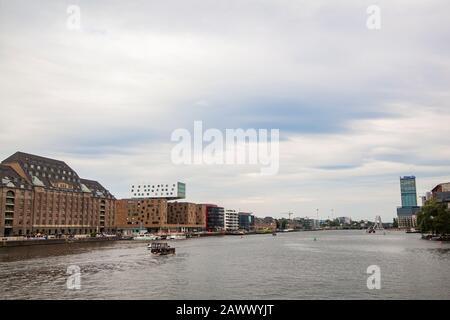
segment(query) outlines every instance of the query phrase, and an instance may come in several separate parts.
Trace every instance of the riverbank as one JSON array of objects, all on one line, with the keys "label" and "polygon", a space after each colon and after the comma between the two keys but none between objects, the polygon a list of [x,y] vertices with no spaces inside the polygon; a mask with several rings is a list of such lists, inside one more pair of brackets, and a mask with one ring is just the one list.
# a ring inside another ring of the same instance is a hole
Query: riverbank
[{"label": "riverbank", "polygon": [[[92,237],[75,237],[53,238],[32,238],[12,239],[0,238],[0,248],[5,247],[13,247],[28,246],[57,244],[78,243],[93,242],[116,241],[139,241],[137,240],[133,240],[133,237],[112,236]],[[305,230],[297,229],[285,229],[287,230],[267,231],[234,232],[200,232],[187,234],[187,239],[193,238],[225,236],[236,236],[259,235],[266,235],[276,233],[281,233],[279,234],[288,233],[306,232],[321,231],[350,231],[346,229],[335,229],[333,230],[327,229]],[[401,231],[396,229],[389,229],[392,231]]]},{"label": "riverbank", "polygon": [[45,245],[58,244],[75,243],[98,242],[124,240],[119,237],[115,236],[116,237],[96,237],[74,238],[67,238],[47,239],[43,238],[39,239],[34,239],[12,240],[4,240],[0,241],[0,247],[13,247],[26,246]]}]

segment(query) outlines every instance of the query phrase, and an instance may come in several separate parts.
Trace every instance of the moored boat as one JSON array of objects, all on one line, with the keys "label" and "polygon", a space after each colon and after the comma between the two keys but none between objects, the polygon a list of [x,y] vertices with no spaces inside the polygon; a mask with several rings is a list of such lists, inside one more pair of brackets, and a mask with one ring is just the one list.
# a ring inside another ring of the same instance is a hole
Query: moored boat
[{"label": "moored boat", "polygon": [[139,234],[134,237],[133,236],[133,240],[138,240],[151,241],[160,240],[161,238],[159,236],[151,234],[147,232],[140,232]]},{"label": "moored boat", "polygon": [[180,240],[185,239],[187,238],[185,234],[181,233],[172,233],[174,234],[169,234],[166,236],[166,240]]}]

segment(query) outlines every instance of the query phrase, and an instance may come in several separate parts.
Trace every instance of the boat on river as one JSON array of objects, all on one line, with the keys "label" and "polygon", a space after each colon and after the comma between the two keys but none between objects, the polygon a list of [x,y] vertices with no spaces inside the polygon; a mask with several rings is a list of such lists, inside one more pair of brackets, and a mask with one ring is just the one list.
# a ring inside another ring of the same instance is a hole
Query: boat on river
[{"label": "boat on river", "polygon": [[187,239],[186,234],[180,233],[175,233],[171,234],[167,234],[166,239],[167,240],[178,240]]},{"label": "boat on river", "polygon": [[175,248],[170,247],[167,242],[154,242],[148,245],[148,249],[152,251],[150,252],[155,255],[164,255],[175,254]]},{"label": "boat on river", "polygon": [[162,238],[156,235],[151,234],[147,232],[141,232],[132,238],[134,239],[132,240],[137,240],[152,241],[159,240]]}]

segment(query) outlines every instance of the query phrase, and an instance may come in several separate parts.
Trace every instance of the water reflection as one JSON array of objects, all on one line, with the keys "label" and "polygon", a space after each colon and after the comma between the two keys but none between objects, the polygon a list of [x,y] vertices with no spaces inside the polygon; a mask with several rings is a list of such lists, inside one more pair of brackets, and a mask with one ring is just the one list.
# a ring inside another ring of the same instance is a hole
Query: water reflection
[{"label": "water reflection", "polygon": [[[124,241],[120,242],[69,244],[0,249],[0,281],[3,299],[208,299],[390,299],[450,299],[449,293],[444,289],[450,286],[449,262],[450,258],[450,244],[421,240],[417,234],[392,233],[376,236],[357,231],[330,231],[281,234],[276,237],[269,235],[259,235],[243,237],[216,237],[186,240],[173,242],[177,252],[175,256],[154,256],[149,253],[144,242]],[[382,289],[374,291],[366,289],[367,267],[373,264],[379,265],[382,272]],[[81,267],[82,290],[73,291],[66,288],[67,268],[70,264]]]}]

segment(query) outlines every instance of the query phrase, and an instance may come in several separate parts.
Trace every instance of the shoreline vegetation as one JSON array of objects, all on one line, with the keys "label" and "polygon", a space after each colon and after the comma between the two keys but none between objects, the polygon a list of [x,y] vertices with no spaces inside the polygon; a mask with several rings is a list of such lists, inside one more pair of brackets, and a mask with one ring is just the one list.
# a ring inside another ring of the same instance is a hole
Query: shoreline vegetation
[{"label": "shoreline vegetation", "polygon": [[446,203],[436,201],[435,199],[429,199],[420,210],[417,216],[417,223],[419,231],[422,233],[422,239],[427,240],[446,241],[450,241],[450,209]]}]

